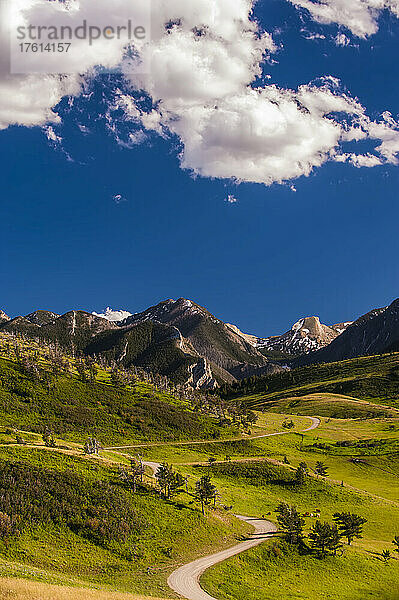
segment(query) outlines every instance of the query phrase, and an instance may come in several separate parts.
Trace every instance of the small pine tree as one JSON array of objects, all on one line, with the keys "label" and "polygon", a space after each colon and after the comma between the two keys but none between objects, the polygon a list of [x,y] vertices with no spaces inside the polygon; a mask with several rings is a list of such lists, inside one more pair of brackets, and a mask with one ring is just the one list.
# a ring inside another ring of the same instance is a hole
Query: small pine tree
[{"label": "small pine tree", "polygon": [[172,466],[165,462],[160,465],[155,474],[156,479],[161,492],[166,498],[168,494],[168,483],[170,479],[172,472]]},{"label": "small pine tree", "polygon": [[328,469],[326,465],[321,461],[317,461],[316,464],[315,469],[315,473],[320,476],[325,477],[327,476]]},{"label": "small pine tree", "polygon": [[197,501],[201,503],[202,514],[205,515],[205,506],[210,504],[211,500],[215,500],[217,494],[217,490],[215,486],[211,483],[211,479],[208,475],[204,475],[200,480],[196,482],[196,489],[195,496]]},{"label": "small pine tree", "polygon": [[333,516],[334,520],[337,524],[341,535],[347,539],[349,546],[352,542],[355,538],[362,538],[363,525],[368,521],[360,516],[355,514],[342,512],[344,513],[335,513]]},{"label": "small pine tree", "polygon": [[299,514],[297,510],[294,506],[290,506],[286,503],[280,503],[276,510],[277,514],[277,520],[280,526],[285,532],[286,539],[291,543],[297,543],[301,541],[303,537],[303,530],[305,523],[304,519]]},{"label": "small pine tree", "polygon": [[384,549],[381,555],[385,563],[386,565],[391,558],[392,558],[391,553],[389,549]]},{"label": "small pine tree", "polygon": [[46,429],[42,437],[43,440],[46,447],[56,448],[56,442],[54,437],[52,433],[49,429]]},{"label": "small pine tree", "polygon": [[295,481],[296,485],[300,486],[304,485],[304,484],[306,480],[306,473],[302,467],[300,466],[297,467],[295,474]]},{"label": "small pine tree", "polygon": [[325,557],[329,551],[333,552],[335,556],[337,551],[341,546],[339,532],[336,525],[330,525],[329,523],[325,522],[316,521],[315,525],[313,526],[309,535],[309,539],[311,540],[311,546],[318,551],[321,556]]}]

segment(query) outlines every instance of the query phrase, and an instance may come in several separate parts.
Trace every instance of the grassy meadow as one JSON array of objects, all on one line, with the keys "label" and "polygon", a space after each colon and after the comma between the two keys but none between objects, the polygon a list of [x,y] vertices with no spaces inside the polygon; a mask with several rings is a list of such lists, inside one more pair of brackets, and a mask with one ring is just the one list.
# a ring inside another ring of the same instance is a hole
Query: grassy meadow
[{"label": "grassy meadow", "polygon": [[[320,519],[331,522],[336,511],[354,512],[367,519],[362,537],[338,555],[319,559],[307,546],[293,547],[279,536],[206,572],[201,580],[208,591],[221,600],[328,600],[398,600],[399,556],[395,554],[391,539],[399,533],[399,412],[395,391],[398,354],[344,362],[340,367],[321,365],[265,378],[242,384],[240,397],[249,406],[259,409],[257,422],[240,428],[236,422],[224,422],[196,410],[182,397],[159,391],[140,380],[124,386],[114,385],[107,369],[97,366],[93,379],[83,381],[71,358],[68,371],[52,374],[45,348],[30,341],[25,349],[43,369],[39,378],[14,357],[15,346],[0,336],[0,532],[0,599],[28,600],[53,600],[85,599],[116,600],[176,597],[166,584],[168,575],[179,565],[234,544],[248,533],[248,526],[235,518],[233,513],[266,518],[276,522],[276,507],[282,500],[296,506],[302,514],[320,512]],[[171,463],[187,479],[188,491],[182,490],[169,500],[162,498],[148,469],[135,494],[119,475],[137,455],[148,461]],[[204,518],[194,496],[196,480],[209,474],[218,491],[216,507],[208,507]],[[84,456],[82,445],[90,434],[104,445],[98,456]],[[303,484],[295,482],[295,468],[305,461],[310,471]],[[46,447],[42,435],[46,427],[53,432],[57,447]],[[327,465],[327,477],[318,477],[314,472],[318,460]],[[305,516],[305,537],[317,518]],[[308,416],[320,417],[318,428],[305,432],[312,422]],[[385,564],[380,553],[388,548],[394,557]]]}]

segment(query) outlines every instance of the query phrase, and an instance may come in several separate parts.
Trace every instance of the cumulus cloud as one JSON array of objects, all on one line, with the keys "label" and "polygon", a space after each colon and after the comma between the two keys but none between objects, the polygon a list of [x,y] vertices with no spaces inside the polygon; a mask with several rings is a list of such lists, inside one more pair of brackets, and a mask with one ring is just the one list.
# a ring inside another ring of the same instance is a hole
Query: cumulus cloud
[{"label": "cumulus cloud", "polygon": [[[128,147],[145,142],[150,135],[170,137],[180,143],[179,156],[181,167],[199,176],[265,184],[280,183],[309,175],[314,169],[331,160],[351,163],[355,166],[373,166],[386,163],[396,164],[399,150],[398,125],[393,117],[387,114],[377,121],[370,120],[360,102],[342,90],[338,81],[330,77],[292,89],[281,88],[262,79],[264,65],[278,50],[271,34],[262,30],[252,16],[253,0],[154,0],[151,44],[138,45],[135,49],[146,68],[143,73],[131,70],[131,58],[125,56],[121,47],[117,45],[107,54],[102,46],[94,56],[90,52],[81,60],[87,76],[92,76],[92,69],[99,61],[108,67],[119,64],[127,83],[115,92],[107,116],[108,127],[120,143]],[[54,109],[63,95],[79,95],[82,82],[78,77],[27,76],[12,81],[10,89],[0,96],[0,128],[9,124],[36,125],[60,121]],[[363,37],[372,33],[379,11],[387,4],[394,12],[395,0],[325,0],[321,2],[306,0],[290,0],[297,6],[309,9],[316,20],[350,26],[351,32]],[[369,140],[375,147],[369,153],[344,150],[345,143]],[[73,7],[86,17],[94,10],[92,0],[82,0]],[[34,12],[48,4],[45,0],[25,0]],[[126,1],[118,0],[115,5],[116,13],[121,17]],[[119,137],[118,120],[129,129],[127,136]],[[138,4],[149,6],[147,0],[137,0]],[[137,100],[138,96],[148,98],[148,103]]]},{"label": "cumulus cloud", "polygon": [[125,310],[115,310],[109,307],[107,307],[102,313],[98,313],[94,312],[92,314],[98,317],[104,318],[112,322],[117,322],[122,320],[132,315],[133,314]]},{"label": "cumulus cloud", "polygon": [[12,125],[39,126],[49,123],[59,123],[60,119],[54,108],[65,95],[78,95],[81,91],[82,79],[78,76],[67,76],[33,75],[3,77],[0,81],[0,130]]},{"label": "cumulus cloud", "polygon": [[324,24],[336,23],[347,28],[356,36],[364,38],[374,34],[378,31],[378,20],[382,11],[386,9],[391,11],[394,15],[399,16],[399,0],[288,0],[297,7],[306,9],[317,22]]},{"label": "cumulus cloud", "polygon": [[229,194],[226,199],[225,201],[230,204],[234,204],[238,203],[238,199],[234,196],[235,195]]}]

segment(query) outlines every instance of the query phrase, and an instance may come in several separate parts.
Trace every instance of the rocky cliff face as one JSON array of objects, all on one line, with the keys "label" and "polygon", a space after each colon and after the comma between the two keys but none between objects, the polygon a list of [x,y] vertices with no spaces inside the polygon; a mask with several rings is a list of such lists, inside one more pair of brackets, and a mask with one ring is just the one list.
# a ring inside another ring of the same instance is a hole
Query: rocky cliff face
[{"label": "rocky cliff face", "polygon": [[4,311],[0,310],[0,324],[3,323],[4,323],[10,320],[10,318]]},{"label": "rocky cliff face", "polygon": [[238,329],[226,324],[199,305],[187,299],[181,298],[177,300],[167,300],[142,312],[131,316],[119,324],[125,327],[148,321],[159,322],[174,327],[180,332],[185,343],[189,345],[196,355],[205,359],[214,379],[220,381],[230,381],[252,375],[272,372],[277,369]]},{"label": "rocky cliff face", "polygon": [[305,363],[316,362],[331,362],[368,355],[379,354],[395,351],[399,351],[399,298],[387,307],[373,310],[362,316],[352,324],[338,337],[329,345],[325,348],[307,357]]},{"label": "rocky cliff face", "polygon": [[257,343],[257,347],[267,352],[278,352],[290,356],[297,356],[312,353],[328,345],[348,327],[351,323],[346,323],[330,326],[325,325],[321,323],[319,317],[312,316],[303,318],[296,322],[289,331],[280,336],[276,336],[264,339],[258,339]]}]

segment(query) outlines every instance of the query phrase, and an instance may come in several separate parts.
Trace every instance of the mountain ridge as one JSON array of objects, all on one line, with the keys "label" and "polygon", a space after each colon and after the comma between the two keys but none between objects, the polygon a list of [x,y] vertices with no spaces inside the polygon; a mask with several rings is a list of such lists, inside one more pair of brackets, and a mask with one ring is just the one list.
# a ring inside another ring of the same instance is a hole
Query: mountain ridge
[{"label": "mountain ridge", "polygon": [[[82,310],[73,310],[61,315],[51,311],[37,310],[25,316],[10,317],[0,310],[0,332],[27,336],[58,344],[74,355],[102,358],[124,368],[140,367],[168,377],[177,382],[203,389],[213,389],[225,383],[229,384],[254,376],[267,375],[285,368],[321,362],[333,362],[361,356],[399,350],[399,298],[386,307],[374,309],[354,321],[325,326],[316,315],[298,320],[285,334],[263,338],[244,333],[236,326],[222,321],[196,302],[183,298],[177,300],[169,299],[117,321]],[[113,311],[107,308],[106,314],[126,314],[128,311]]]},{"label": "mountain ridge", "polygon": [[298,360],[298,364],[308,364],[322,362],[333,362],[353,358],[399,351],[399,299],[395,299],[389,306],[372,310],[361,316],[355,321],[339,336],[328,346],[304,358]]},{"label": "mountain ridge", "polygon": [[124,367],[139,366],[167,376],[180,383],[185,383],[195,388],[212,389],[224,382],[231,382],[255,374],[265,374],[280,369],[250,344],[204,308],[194,302],[181,298],[177,301],[167,300],[144,311],[115,322],[85,311],[69,311],[62,315],[46,311],[36,311],[26,316],[19,316],[0,324],[0,332],[26,335],[59,344],[73,354],[102,357]]},{"label": "mountain ridge", "polygon": [[258,339],[257,347],[267,352],[278,352],[285,354],[289,357],[293,357],[314,352],[328,345],[346,329],[350,323],[342,323],[330,326],[323,324],[318,316],[311,316],[302,318],[292,325],[291,329],[282,335]]}]

